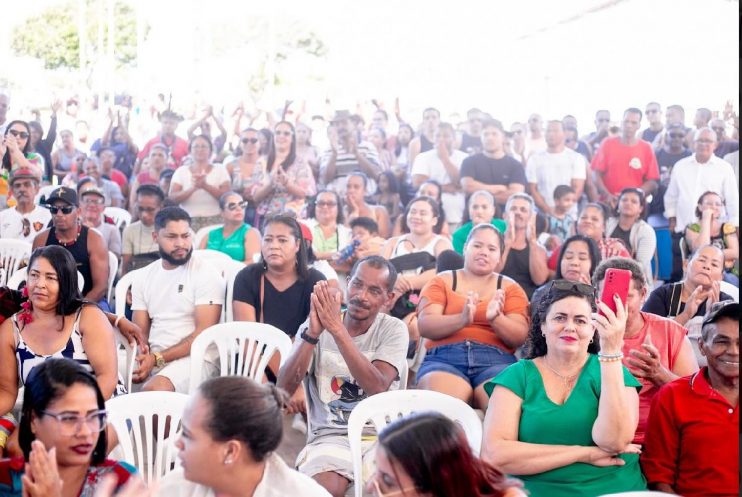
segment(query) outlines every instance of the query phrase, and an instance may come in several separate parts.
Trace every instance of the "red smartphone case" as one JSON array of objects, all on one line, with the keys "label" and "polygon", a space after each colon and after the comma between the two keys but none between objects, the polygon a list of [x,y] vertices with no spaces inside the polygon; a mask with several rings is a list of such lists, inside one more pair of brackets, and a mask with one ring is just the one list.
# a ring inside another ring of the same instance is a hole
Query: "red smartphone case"
[{"label": "red smartphone case", "polygon": [[603,289],[600,299],[605,304],[615,313],[617,309],[613,295],[618,294],[625,307],[631,278],[631,273],[629,270],[613,268],[609,268],[606,272]]}]

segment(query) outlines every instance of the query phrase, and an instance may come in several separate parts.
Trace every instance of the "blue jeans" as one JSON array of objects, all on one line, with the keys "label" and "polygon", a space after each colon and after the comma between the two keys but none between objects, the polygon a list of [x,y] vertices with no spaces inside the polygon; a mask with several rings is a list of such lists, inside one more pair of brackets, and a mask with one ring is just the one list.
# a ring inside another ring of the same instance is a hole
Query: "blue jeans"
[{"label": "blue jeans", "polygon": [[495,346],[483,344],[469,340],[457,343],[438,346],[428,350],[417,374],[418,380],[428,373],[438,371],[455,375],[465,380],[474,388],[475,388],[498,375],[504,369],[518,360],[515,356]]}]

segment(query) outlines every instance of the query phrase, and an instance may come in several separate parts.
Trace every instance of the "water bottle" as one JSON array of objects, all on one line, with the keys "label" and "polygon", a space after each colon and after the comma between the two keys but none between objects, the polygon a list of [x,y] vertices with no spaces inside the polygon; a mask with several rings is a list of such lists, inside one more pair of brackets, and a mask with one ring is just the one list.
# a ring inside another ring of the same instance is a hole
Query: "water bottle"
[{"label": "water bottle", "polygon": [[343,262],[351,258],[355,250],[360,244],[360,240],[356,239],[352,241],[352,243],[343,248],[338,254],[337,262]]}]

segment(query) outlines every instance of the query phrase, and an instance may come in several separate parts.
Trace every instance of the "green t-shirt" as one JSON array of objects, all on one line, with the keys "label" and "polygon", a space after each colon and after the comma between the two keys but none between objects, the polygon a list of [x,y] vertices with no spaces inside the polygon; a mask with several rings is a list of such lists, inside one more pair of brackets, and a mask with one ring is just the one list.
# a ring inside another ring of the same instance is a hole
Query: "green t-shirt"
[{"label": "green t-shirt", "polygon": [[[463,251],[466,240],[473,227],[473,223],[470,221],[462,226],[453,233],[452,238],[452,244],[455,251],[463,256]],[[506,221],[499,219],[493,219],[490,223],[504,235],[506,228]]]},{"label": "green t-shirt", "polygon": [[[592,437],[592,428],[598,414],[600,390],[600,364],[596,355],[591,354],[571,394],[563,405],[557,405],[547,397],[540,372],[532,360],[524,359],[506,368],[495,378],[485,384],[485,390],[490,396],[496,384],[509,389],[523,400],[518,437],[518,441],[537,444],[595,446]],[[621,458],[627,463],[623,466],[599,467],[584,463],[577,463],[532,475],[512,475],[522,480],[531,497],[591,497],[612,493],[646,489],[646,481],[642,475],[637,454],[621,454]],[[640,384],[624,366],[624,385],[642,388]]]},{"label": "green t-shirt", "polygon": [[224,239],[223,228],[217,228],[209,232],[206,248],[224,253],[233,259],[240,262],[244,262],[245,258],[245,253],[244,238],[247,231],[251,226],[245,223],[226,239]]}]

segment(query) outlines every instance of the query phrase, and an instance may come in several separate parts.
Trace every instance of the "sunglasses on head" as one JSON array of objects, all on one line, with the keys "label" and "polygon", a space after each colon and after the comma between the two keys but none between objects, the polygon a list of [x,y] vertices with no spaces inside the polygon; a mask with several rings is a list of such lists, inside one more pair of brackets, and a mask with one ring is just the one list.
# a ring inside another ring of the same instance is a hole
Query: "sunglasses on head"
[{"label": "sunglasses on head", "polygon": [[27,139],[29,137],[29,133],[24,131],[20,131],[12,129],[8,131],[8,133],[15,137],[19,137],[23,139]]},{"label": "sunglasses on head", "polygon": [[226,208],[231,211],[237,210],[238,209],[243,209],[247,206],[247,202],[246,201],[242,201],[240,202],[231,202],[226,205]]},{"label": "sunglasses on head", "polygon": [[242,138],[241,141],[241,143],[246,144],[250,143],[251,144],[255,144],[259,142],[258,138]]},{"label": "sunglasses on head", "polygon": [[74,211],[75,207],[71,206],[50,206],[49,208],[50,212],[53,215],[57,215],[61,210],[61,214],[68,215]]},{"label": "sunglasses on head", "polygon": [[576,291],[582,295],[589,296],[595,296],[595,289],[592,285],[561,279],[559,280],[553,280],[549,288],[549,292],[553,289],[565,291],[569,291],[573,290]]}]

